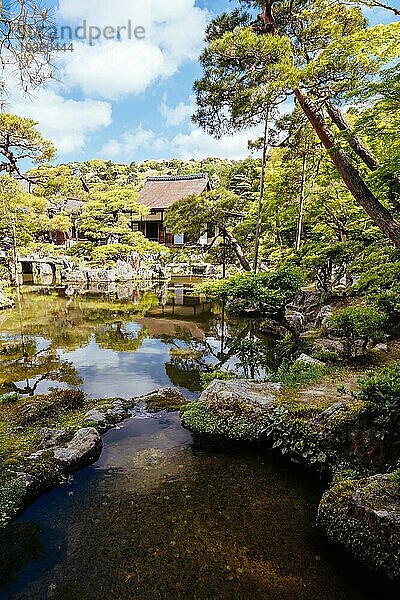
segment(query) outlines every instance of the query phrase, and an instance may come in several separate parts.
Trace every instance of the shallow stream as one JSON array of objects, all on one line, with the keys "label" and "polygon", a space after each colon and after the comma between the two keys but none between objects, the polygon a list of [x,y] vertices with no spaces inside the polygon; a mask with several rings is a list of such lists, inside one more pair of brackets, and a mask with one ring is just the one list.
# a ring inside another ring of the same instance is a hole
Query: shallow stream
[{"label": "shallow stream", "polygon": [[[178,414],[165,412],[152,415],[143,412],[104,436],[104,451],[96,464],[76,474],[70,482],[39,499],[0,535],[0,599],[115,600],[224,600],[369,600],[397,598],[395,589],[383,579],[370,573],[329,543],[315,525],[316,511],[324,484],[298,466],[261,450],[211,451],[194,446],[191,435],[180,427]],[[120,396],[130,398],[170,384],[179,387],[191,400],[199,396],[199,373],[208,364],[229,363],[233,369],[238,360],[229,352],[230,341],[249,334],[248,323],[223,318],[220,308],[189,296],[180,288],[137,291],[122,299],[117,292],[68,296],[65,289],[24,292],[22,312],[3,313],[0,329],[4,347],[10,344],[11,351],[2,356],[3,365],[12,360],[12,345],[20,342],[20,327],[22,322],[28,359],[12,371],[4,366],[1,373],[2,392],[16,387],[30,394],[41,393],[55,386],[79,387],[92,397]],[[273,341],[265,339],[266,348],[272,348]]]}]

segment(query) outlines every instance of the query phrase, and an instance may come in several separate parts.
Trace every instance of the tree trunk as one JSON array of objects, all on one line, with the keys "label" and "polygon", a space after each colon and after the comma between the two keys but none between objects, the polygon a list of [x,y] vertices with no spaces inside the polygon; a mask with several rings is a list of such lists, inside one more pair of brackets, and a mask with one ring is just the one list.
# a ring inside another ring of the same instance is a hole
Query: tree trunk
[{"label": "tree trunk", "polygon": [[[314,101],[299,89],[295,89],[294,93],[301,107],[322,143],[327,150],[342,179],[356,201],[368,214],[376,226],[394,243],[396,247],[400,249],[400,225],[393,217],[389,210],[384,207],[369,189],[345,152],[336,146],[335,137],[327,125],[324,116]],[[273,13],[273,6],[277,0],[265,0],[262,2],[263,8],[263,17],[266,31],[275,35],[280,35]]]},{"label": "tree trunk", "polygon": [[306,172],[307,163],[307,159],[306,154],[304,154],[302,164],[302,174],[300,196],[299,214],[298,218],[296,240],[296,252],[299,252],[301,246],[301,242],[303,225],[303,219],[305,199]]},{"label": "tree trunk", "polygon": [[253,267],[254,272],[257,273],[258,265],[259,250],[261,234],[263,211],[263,204],[265,188],[265,180],[266,166],[268,157],[269,143],[270,117],[270,107],[268,107],[266,116],[263,143],[263,152],[261,176],[260,187],[260,194],[259,199],[257,221],[255,239],[255,243]]},{"label": "tree trunk", "polygon": [[380,167],[379,162],[369,149],[364,143],[359,136],[355,135],[346,119],[340,109],[333,104],[330,100],[326,100],[325,105],[328,113],[333,122],[338,128],[341,131],[346,131],[348,134],[348,141],[350,146],[353,150],[361,159],[371,171],[374,171]]},{"label": "tree trunk", "polygon": [[393,217],[389,210],[383,206],[370,190],[361,177],[358,171],[353,165],[345,152],[336,145],[336,141],[333,134],[326,124],[324,117],[320,110],[314,101],[299,89],[295,89],[295,95],[301,107],[330,156],[345,184],[357,202],[368,214],[376,226],[394,243],[397,248],[400,248],[400,225]]},{"label": "tree trunk", "polygon": [[[337,126],[340,131],[345,131],[348,135],[348,143],[353,150],[361,159],[364,163],[371,171],[375,171],[381,167],[380,163],[374,155],[364,143],[360,137],[356,135],[347,121],[341,110],[337,107],[328,99],[325,103],[327,111],[333,122]],[[400,181],[398,177],[394,174],[383,174],[381,177],[382,181],[388,186],[391,203],[397,208],[399,207]]]},{"label": "tree trunk", "polygon": [[240,263],[244,270],[250,272],[252,271],[251,267],[248,261],[244,255],[242,248],[238,242],[231,233],[225,229],[221,231],[230,244],[235,252]]}]

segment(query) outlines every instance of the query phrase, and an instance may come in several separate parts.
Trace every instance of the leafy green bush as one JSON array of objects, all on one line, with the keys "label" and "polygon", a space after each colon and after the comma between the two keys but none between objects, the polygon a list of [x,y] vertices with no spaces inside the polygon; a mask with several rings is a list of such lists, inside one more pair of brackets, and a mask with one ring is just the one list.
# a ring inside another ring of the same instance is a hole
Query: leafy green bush
[{"label": "leafy green bush", "polygon": [[55,390],[49,394],[45,395],[37,396],[33,399],[31,404],[26,404],[21,411],[21,415],[20,420],[22,424],[28,424],[64,411],[73,411],[83,406],[85,399],[85,394],[79,390]]},{"label": "leafy green bush", "polygon": [[112,263],[118,260],[122,260],[126,261],[131,254],[136,253],[142,256],[146,253],[150,253],[158,255],[165,255],[169,252],[166,247],[154,242],[148,240],[140,233],[133,233],[126,237],[129,243],[124,243],[110,244],[96,247],[93,249],[91,257],[93,261],[101,264]]},{"label": "leafy green bush", "polygon": [[388,316],[383,312],[372,306],[351,306],[351,307],[340,309],[329,319],[328,323],[330,327],[338,331],[344,338],[345,346],[347,355],[351,356],[356,353],[356,341],[360,338],[363,342],[363,350],[365,350],[369,341],[381,341],[385,339],[387,335],[386,331],[388,323]]},{"label": "leafy green bush", "polygon": [[15,516],[22,507],[26,493],[26,487],[22,479],[16,478],[5,477],[1,474],[0,479],[0,527],[5,526],[9,520]]},{"label": "leafy green bush", "polygon": [[319,379],[330,372],[331,368],[323,365],[315,365],[303,363],[294,363],[292,364],[290,360],[284,359],[281,364],[276,373],[271,377],[271,381],[282,383],[286,387],[292,389],[296,389],[313,382]]},{"label": "leafy green bush", "polygon": [[233,351],[238,360],[235,365],[238,368],[243,369],[246,378],[253,378],[257,375],[260,375],[262,370],[265,368],[268,360],[268,352],[264,342],[256,340],[247,339],[238,340],[230,345],[230,351]]},{"label": "leafy green bush", "polygon": [[0,405],[13,404],[11,403],[16,402],[21,399],[21,395],[17,393],[9,393],[1,396],[0,397]]},{"label": "leafy green bush", "polygon": [[92,242],[80,242],[75,244],[67,250],[66,255],[79,258],[90,258],[93,250],[95,248],[95,244]]},{"label": "leafy green bush", "polygon": [[94,262],[103,264],[117,262],[115,261],[121,260],[126,261],[129,256],[134,252],[134,248],[128,245],[124,244],[110,244],[108,245],[98,246],[93,249],[91,257]]},{"label": "leafy green bush", "polygon": [[373,419],[375,425],[381,430],[383,435],[389,433],[393,433],[400,438],[400,363],[386,367],[376,372],[371,372],[359,380],[360,387],[359,398],[369,403],[366,411]]},{"label": "leafy green bush", "polygon": [[400,486],[400,469],[397,469],[397,470],[391,473],[390,475],[390,479],[395,482],[399,484]]},{"label": "leafy green bush", "polygon": [[[390,260],[377,260],[373,265],[368,265],[367,269],[360,271],[360,278],[356,284],[352,287],[352,291],[356,293],[361,293],[372,299],[377,295],[384,292],[390,292],[395,293],[400,299],[400,257],[397,251],[397,256],[389,257]],[[391,262],[390,258],[397,259]]]},{"label": "leafy green bush", "polygon": [[252,308],[257,310],[261,310],[266,307],[277,309],[281,308],[287,303],[292,300],[297,292],[304,283],[304,277],[300,269],[293,267],[281,267],[270,271],[256,274],[252,273],[240,273],[230,278],[220,281],[208,283],[198,286],[198,290],[212,297],[222,301],[229,301],[231,305],[235,302],[240,302],[243,309]]},{"label": "leafy green bush", "polygon": [[202,389],[206,389],[210,383],[215,380],[222,380],[226,381],[234,378],[234,375],[231,373],[226,371],[216,370],[215,369],[202,373],[200,377],[201,381]]},{"label": "leafy green bush", "polygon": [[303,420],[297,418],[293,419],[285,409],[279,408],[275,408],[271,413],[269,426],[266,432],[267,436],[274,440],[273,449],[279,449],[282,454],[291,454],[301,461],[305,459],[307,463],[323,465],[327,460],[327,456],[323,450],[320,437],[310,424]]},{"label": "leafy green bush", "polygon": [[20,247],[18,250],[19,256],[29,256],[33,254],[40,257],[47,258],[59,258],[65,254],[65,249],[61,246],[57,246],[51,243],[39,242],[33,242],[28,245],[24,247]]}]

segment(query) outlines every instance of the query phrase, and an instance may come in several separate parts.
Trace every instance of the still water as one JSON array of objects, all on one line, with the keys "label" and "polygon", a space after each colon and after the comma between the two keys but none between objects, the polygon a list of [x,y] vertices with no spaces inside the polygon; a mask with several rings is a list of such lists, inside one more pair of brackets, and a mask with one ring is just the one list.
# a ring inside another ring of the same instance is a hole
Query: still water
[{"label": "still water", "polygon": [[[211,600],[227,599],[248,600],[368,600],[397,598],[395,589],[386,581],[369,573],[327,542],[314,523],[323,484],[300,468],[262,450],[211,451],[195,446],[190,433],[181,428],[177,413],[140,414],[104,436],[104,451],[96,464],[76,474],[70,482],[39,499],[0,535],[0,599],[128,600],[132,599]],[[13,346],[19,344],[22,323],[27,358],[12,371],[3,367],[1,374],[2,390],[18,389],[30,395],[61,386],[79,387],[92,397],[140,395],[164,385],[176,385],[191,399],[198,397],[200,387],[199,374],[209,364],[238,365],[230,350],[231,341],[252,334],[250,323],[224,318],[220,308],[185,294],[183,287],[154,289],[71,296],[71,290],[33,290],[24,292],[22,312],[3,313],[0,330],[3,342],[2,364],[13,361]],[[265,339],[267,349],[274,343]]]}]

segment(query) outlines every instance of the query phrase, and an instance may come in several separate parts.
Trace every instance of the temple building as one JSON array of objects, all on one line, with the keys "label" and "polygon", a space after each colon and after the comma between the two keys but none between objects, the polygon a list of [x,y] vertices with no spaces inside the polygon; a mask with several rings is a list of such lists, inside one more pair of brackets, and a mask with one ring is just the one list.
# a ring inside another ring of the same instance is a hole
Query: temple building
[{"label": "temple building", "polygon": [[[170,176],[148,177],[143,188],[139,194],[138,199],[139,203],[146,206],[150,209],[150,214],[133,222],[133,226],[134,230],[139,231],[145,235],[149,240],[154,241],[170,246],[181,246],[186,242],[184,234],[172,234],[164,225],[164,221],[166,210],[172,206],[178,201],[192,195],[199,195],[204,192],[211,190],[207,174],[201,173],[199,174],[180,176]],[[208,237],[206,234],[198,241],[203,244],[208,244]]]}]

